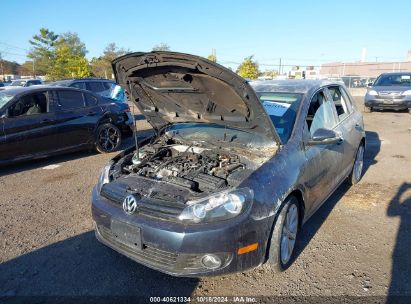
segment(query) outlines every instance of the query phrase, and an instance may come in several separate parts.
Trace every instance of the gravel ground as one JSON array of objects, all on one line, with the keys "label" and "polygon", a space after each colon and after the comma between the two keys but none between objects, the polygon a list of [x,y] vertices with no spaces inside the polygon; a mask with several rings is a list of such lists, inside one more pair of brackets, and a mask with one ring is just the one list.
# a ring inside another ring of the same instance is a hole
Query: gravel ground
[{"label": "gravel ground", "polygon": [[[203,279],[174,278],[149,269],[126,258],[97,242],[94,236],[90,208],[90,193],[103,166],[114,154],[97,154],[82,152],[11,166],[0,170],[0,296],[28,295],[49,296],[171,296],[279,296],[283,295],[302,296],[335,296],[341,295],[362,296],[411,295],[411,115],[406,113],[378,112],[364,114],[367,132],[366,171],[362,181],[354,187],[342,186],[305,225],[297,247],[298,256],[295,263],[286,272],[274,275],[258,268],[244,273]],[[148,129],[145,121],[139,121],[139,130]],[[124,145],[133,144],[130,137]],[[356,97],[360,104],[362,98]]]}]

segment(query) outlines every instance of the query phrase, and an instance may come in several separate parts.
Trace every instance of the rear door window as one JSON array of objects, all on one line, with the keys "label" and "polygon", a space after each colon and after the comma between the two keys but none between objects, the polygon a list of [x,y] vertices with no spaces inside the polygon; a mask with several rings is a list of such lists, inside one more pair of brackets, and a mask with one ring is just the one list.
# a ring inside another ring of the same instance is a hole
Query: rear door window
[{"label": "rear door window", "polygon": [[93,92],[97,93],[105,91],[105,89],[102,83],[100,82],[87,82],[86,85],[86,89]]},{"label": "rear door window", "polygon": [[103,82],[104,89],[106,90],[110,90],[116,85],[113,83],[107,82]]},{"label": "rear door window", "polygon": [[58,103],[60,110],[66,110],[82,108],[85,106],[84,100],[82,92],[73,91],[69,90],[59,90],[58,92],[57,90],[58,99]]},{"label": "rear door window", "polygon": [[352,107],[350,102],[347,97],[342,91],[340,86],[329,86],[328,90],[334,103],[337,113],[338,117],[340,121],[342,120],[350,114],[352,110]]}]

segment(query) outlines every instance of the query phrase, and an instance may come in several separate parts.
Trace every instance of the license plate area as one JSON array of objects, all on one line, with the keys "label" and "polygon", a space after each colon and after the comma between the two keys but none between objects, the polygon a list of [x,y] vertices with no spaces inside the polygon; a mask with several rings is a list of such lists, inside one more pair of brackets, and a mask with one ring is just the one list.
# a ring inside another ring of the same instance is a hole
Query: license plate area
[{"label": "license plate area", "polygon": [[383,103],[386,104],[394,104],[394,101],[392,100],[384,100]]},{"label": "license plate area", "polygon": [[111,221],[111,231],[116,240],[125,245],[134,249],[142,250],[141,230],[139,227],[123,222],[113,219]]}]

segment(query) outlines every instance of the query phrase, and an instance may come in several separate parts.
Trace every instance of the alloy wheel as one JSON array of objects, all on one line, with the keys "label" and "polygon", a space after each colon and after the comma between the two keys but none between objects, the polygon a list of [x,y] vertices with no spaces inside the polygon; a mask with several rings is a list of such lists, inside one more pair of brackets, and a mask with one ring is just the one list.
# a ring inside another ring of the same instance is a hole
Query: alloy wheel
[{"label": "alloy wheel", "polygon": [[364,163],[363,159],[364,155],[364,146],[362,145],[360,145],[357,151],[356,158],[354,163],[354,167],[353,171],[355,180],[358,181],[360,180],[362,173]]},{"label": "alloy wheel", "polygon": [[108,126],[100,130],[99,136],[98,138],[99,144],[106,152],[110,152],[115,150],[118,146],[120,141],[120,135],[118,129],[115,128],[110,126]]},{"label": "alloy wheel", "polygon": [[288,263],[292,255],[294,248],[296,240],[298,225],[298,209],[296,205],[292,204],[289,208],[286,215],[282,230],[281,240],[280,247],[280,251],[281,261],[284,265]]}]

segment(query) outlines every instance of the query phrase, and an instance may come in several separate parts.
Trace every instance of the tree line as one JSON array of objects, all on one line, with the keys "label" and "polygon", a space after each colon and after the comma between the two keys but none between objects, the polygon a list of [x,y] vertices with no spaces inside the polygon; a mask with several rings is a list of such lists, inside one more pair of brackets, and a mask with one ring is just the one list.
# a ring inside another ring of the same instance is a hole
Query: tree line
[{"label": "tree line", "polygon": [[[1,60],[2,74],[32,75],[36,76],[40,75],[45,76],[47,80],[56,80],[68,78],[82,78],[91,76],[105,78],[112,78],[112,72],[111,61],[117,57],[130,52],[130,51],[119,47],[114,43],[109,43],[103,51],[102,55],[98,57],[94,57],[90,60],[86,59],[87,49],[85,43],[81,41],[77,33],[69,32],[58,34],[46,28],[41,28],[38,34],[34,35],[29,41],[31,48],[27,55],[29,59],[21,65],[16,62]],[[276,71],[268,71],[261,73],[257,62],[253,58],[253,56],[249,56],[240,64],[236,71],[240,76],[250,79],[255,79],[259,76],[264,75],[274,75]],[[153,51],[170,51],[170,46],[165,43],[160,43],[152,48]],[[214,49],[212,53],[207,57],[210,61],[217,62],[217,57]]]}]

